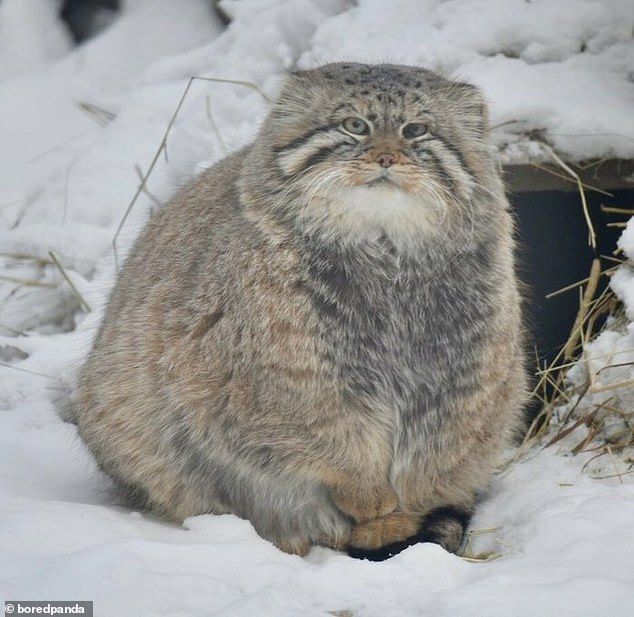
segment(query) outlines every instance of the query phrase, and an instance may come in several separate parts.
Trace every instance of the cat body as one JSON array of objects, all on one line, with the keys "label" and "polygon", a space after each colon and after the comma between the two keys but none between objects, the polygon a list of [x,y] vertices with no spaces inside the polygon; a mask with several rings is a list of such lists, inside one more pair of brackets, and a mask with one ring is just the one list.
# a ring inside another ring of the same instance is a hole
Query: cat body
[{"label": "cat body", "polygon": [[293,75],[253,144],[206,171],[148,223],[127,260],[108,305],[104,321],[81,375],[76,399],[79,432],[103,469],[150,508],[176,521],[201,513],[233,513],[250,520],[259,533],[285,551],[303,554],[314,544],[370,551],[420,537],[457,550],[477,494],[483,490],[518,421],[524,390],[519,301],[513,263],[512,220],[487,140],[483,101],[474,87],[447,81],[421,68],[343,64]]}]

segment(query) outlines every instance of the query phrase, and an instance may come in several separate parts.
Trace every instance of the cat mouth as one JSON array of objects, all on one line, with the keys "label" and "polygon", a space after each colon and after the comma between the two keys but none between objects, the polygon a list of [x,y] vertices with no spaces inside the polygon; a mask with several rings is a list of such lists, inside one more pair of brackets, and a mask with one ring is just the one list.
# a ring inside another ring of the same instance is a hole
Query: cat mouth
[{"label": "cat mouth", "polygon": [[391,176],[385,173],[379,175],[364,182],[363,185],[367,187],[388,187],[386,186],[398,187],[400,186]]}]

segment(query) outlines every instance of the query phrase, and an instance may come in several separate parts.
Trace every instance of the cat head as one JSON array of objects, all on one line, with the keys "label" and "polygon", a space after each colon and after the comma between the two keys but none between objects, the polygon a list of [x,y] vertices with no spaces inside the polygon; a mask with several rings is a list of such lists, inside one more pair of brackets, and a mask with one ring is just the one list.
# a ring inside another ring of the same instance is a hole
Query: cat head
[{"label": "cat head", "polygon": [[309,230],[357,241],[385,234],[396,243],[409,242],[443,231],[467,216],[475,191],[487,182],[490,170],[486,105],[478,89],[471,85],[447,80],[428,70],[404,66],[339,63],[292,74],[262,128],[254,149],[257,156],[266,160],[267,178],[261,180],[262,186],[272,190],[271,196],[276,208],[292,216]]}]

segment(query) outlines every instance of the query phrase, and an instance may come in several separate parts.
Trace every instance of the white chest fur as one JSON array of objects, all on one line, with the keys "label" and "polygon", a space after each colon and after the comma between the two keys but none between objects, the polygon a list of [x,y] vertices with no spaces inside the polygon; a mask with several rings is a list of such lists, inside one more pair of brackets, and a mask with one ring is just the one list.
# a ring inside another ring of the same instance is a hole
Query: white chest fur
[{"label": "white chest fur", "polygon": [[386,184],[370,186],[360,186],[334,190],[326,196],[313,199],[307,206],[306,215],[327,233],[345,237],[353,243],[373,240],[385,235],[398,248],[406,249],[420,244],[421,238],[433,234],[441,227],[445,213],[445,206],[435,195],[426,192],[414,194],[406,191],[394,185]]}]

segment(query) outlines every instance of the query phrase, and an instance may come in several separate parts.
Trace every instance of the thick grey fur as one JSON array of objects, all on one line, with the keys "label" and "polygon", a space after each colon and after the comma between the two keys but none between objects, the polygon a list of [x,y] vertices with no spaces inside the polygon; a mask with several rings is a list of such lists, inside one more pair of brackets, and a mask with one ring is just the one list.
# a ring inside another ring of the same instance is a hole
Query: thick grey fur
[{"label": "thick grey fur", "polygon": [[[445,507],[469,512],[518,424],[525,388],[521,334],[520,300],[514,270],[513,227],[500,176],[489,144],[485,102],[477,89],[419,68],[387,65],[334,64],[292,75],[253,144],[204,172],[146,225],[121,272],[76,392],[76,413],[80,434],[104,470],[151,508],[176,521],[201,513],[233,513],[249,519],[259,533],[286,551],[304,554],[312,544],[370,549],[411,536],[427,512]],[[451,520],[441,543],[455,551],[465,529]],[[348,117],[362,118],[371,129],[368,135],[350,134],[341,124]],[[405,139],[402,126],[422,122],[429,130],[421,139]],[[397,161],[387,172],[377,162],[380,152],[392,153]]]}]

